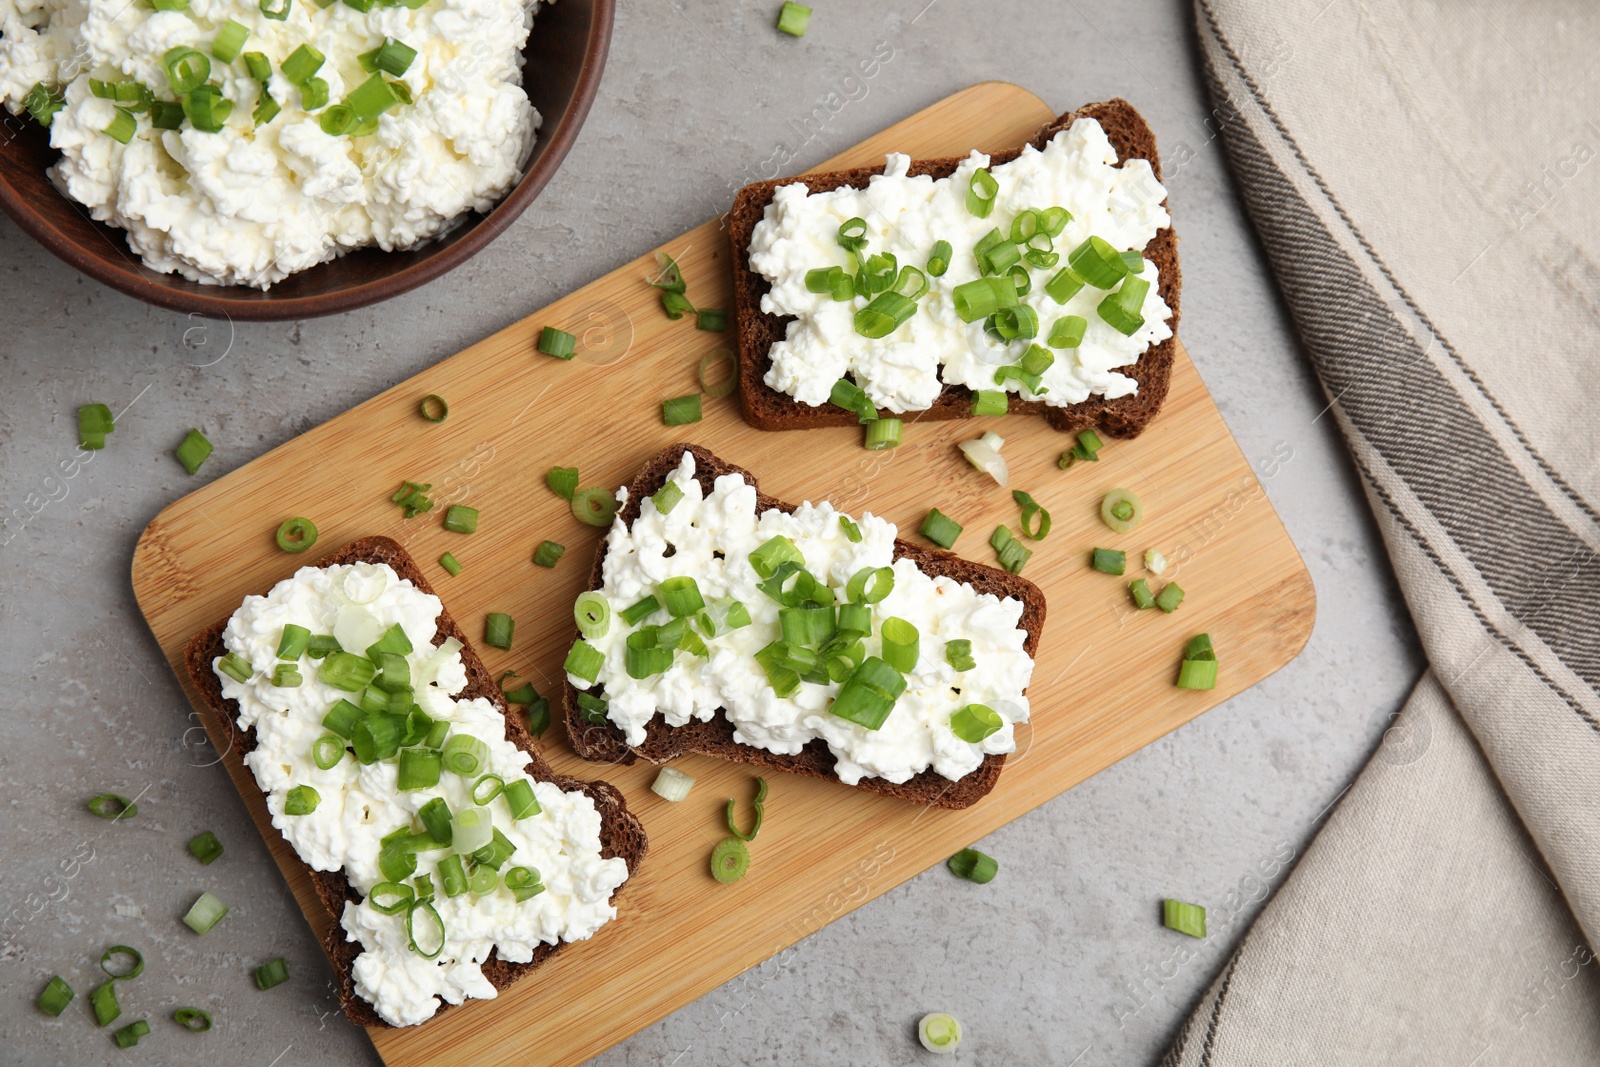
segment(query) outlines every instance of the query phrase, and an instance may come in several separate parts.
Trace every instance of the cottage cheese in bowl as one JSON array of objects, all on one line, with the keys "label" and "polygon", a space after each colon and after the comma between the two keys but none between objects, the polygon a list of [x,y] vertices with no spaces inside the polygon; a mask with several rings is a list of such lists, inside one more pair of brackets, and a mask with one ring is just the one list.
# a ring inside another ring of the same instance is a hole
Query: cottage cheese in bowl
[{"label": "cottage cheese in bowl", "polygon": [[[62,153],[50,175],[59,189],[99,220],[126,230],[129,246],[152,268],[203,283],[267,288],[290,275],[359,248],[407,249],[441,235],[468,212],[488,210],[518,182],[541,120],[522,88],[522,51],[540,0],[355,0],[265,0],[160,0],[161,10],[146,0],[0,0],[0,99],[10,111],[49,119],[51,145]],[[177,48],[202,55],[221,128],[209,133],[187,110],[176,123],[169,117],[185,97],[168,68]],[[330,134],[329,114],[377,77],[396,101],[366,123]],[[284,64],[304,45],[325,57],[315,72],[326,92]],[[372,53],[390,41],[410,63],[374,70]],[[248,32],[236,56],[216,44],[229,33]],[[117,99],[107,87],[119,85],[144,99]],[[171,128],[158,128],[154,119],[164,104]]]}]

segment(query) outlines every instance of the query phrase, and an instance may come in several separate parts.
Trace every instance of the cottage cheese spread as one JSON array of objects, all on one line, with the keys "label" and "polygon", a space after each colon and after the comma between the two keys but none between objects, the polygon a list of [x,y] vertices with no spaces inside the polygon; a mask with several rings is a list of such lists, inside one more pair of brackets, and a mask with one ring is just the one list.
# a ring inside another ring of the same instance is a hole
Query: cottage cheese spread
[{"label": "cottage cheese spread", "polygon": [[[822,738],[837,759],[836,772],[846,785],[874,775],[898,784],[929,768],[953,781],[975,770],[986,754],[1014,751],[1013,723],[1027,720],[1032,659],[1025,653],[1020,601],[977,592],[946,577],[928,577],[909,559],[893,560],[895,525],[868,513],[856,520],[862,541],[849,542],[831,505],[803,503],[791,514],[771,509],[756,515],[757,493],[740,475],[721,475],[707,497],[696,480],[694,455],[687,453],[670,479],[683,490],[683,497],[665,516],[647,499],[631,528],[616,520],[608,534],[602,592],[614,609],[607,634],[590,642],[606,655],[601,673],[610,721],[623,730],[630,745],[643,742],[647,723],[659,712],[672,727],[710,718],[721,707],[735,728],[735,741],[781,754],[794,754],[813,739]],[[866,655],[880,655],[879,627],[885,617],[911,619],[920,631],[920,655],[906,687],[880,730],[868,730],[827,711],[840,685],[803,682],[791,698],[778,697],[753,654],[779,636],[778,604],[757,588],[760,578],[747,559],[750,552],[780,533],[794,542],[812,574],[841,592],[858,569],[893,565],[893,591],[874,607],[873,634],[866,640]],[[654,593],[662,579],[692,575],[706,601],[731,596],[746,605],[753,623],[707,639],[709,659],[679,651],[670,670],[641,681],[631,678],[624,667],[628,627],[615,613]],[[998,731],[976,744],[956,737],[949,726],[952,713],[973,702],[995,709],[1005,722]],[[945,661],[945,642],[957,638],[969,639],[976,669],[958,673]],[[591,683],[568,675],[581,690]]]},{"label": "cottage cheese spread", "polygon": [[[878,407],[901,413],[929,408],[945,383],[996,391],[995,366],[1017,362],[1030,342],[997,343],[984,335],[984,322],[963,323],[950,301],[953,288],[980,276],[972,248],[995,226],[1006,232],[1020,210],[1064,206],[1073,217],[1053,246],[1062,256],[1057,268],[1031,271],[1034,287],[1021,301],[1037,311],[1041,344],[1056,319],[1073,314],[1087,319],[1087,332],[1078,348],[1054,349],[1055,363],[1044,373],[1039,397],[1013,378],[1003,387],[1055,407],[1079,403],[1093,395],[1114,398],[1137,392],[1137,382],[1115,369],[1136,363],[1145,349],[1170,337],[1170,310],[1159,294],[1157,267],[1147,262],[1140,276],[1152,283],[1141,308],[1145,325],[1126,337],[1101,319],[1096,307],[1106,293],[1089,285],[1061,306],[1043,292],[1043,285],[1066,261],[1066,253],[1094,234],[1120,249],[1142,249],[1171,219],[1161,205],[1167,194],[1144,159],[1130,159],[1118,167],[1116,153],[1097,121],[1080,118],[1039,151],[1028,145],[1016,160],[991,169],[999,188],[993,211],[984,219],[969,213],[965,200],[973,172],[988,165],[989,157],[974,151],[949,178],[908,177],[909,156],[890,154],[883,175],[872,177],[866,189],[846,188],[813,194],[800,182],[778,188],[751,236],[749,266],[772,283],[760,306],[765,313],[793,317],[784,339],[773,344],[765,383],[814,407],[826,403],[833,384],[849,373]],[[949,241],[955,251],[947,273],[930,281],[917,313],[886,338],[874,341],[855,332],[854,315],[861,301],[840,301],[806,290],[805,273],[814,268],[846,265],[845,254],[837,241],[839,225],[856,216],[868,222],[869,252],[893,252],[901,265],[924,266],[936,241]]]},{"label": "cottage cheese spread", "polygon": [[[62,192],[86,206],[95,219],[126,229],[129,245],[152,268],[201,282],[269,287],[289,275],[363,246],[402,250],[439,235],[465,211],[486,211],[517,182],[540,120],[521,87],[522,52],[538,0],[429,0],[418,8],[376,5],[366,14],[338,1],[321,8],[315,0],[293,0],[286,21],[267,19],[256,0],[193,0],[185,11],[158,11],[142,0],[0,0],[0,100],[15,114],[35,83],[63,90],[66,102],[50,124],[51,144],[63,154],[50,175]],[[211,43],[230,17],[250,29],[243,51],[264,53],[272,64],[269,94],[283,106],[279,116],[255,129],[250,118],[261,90],[242,62],[211,59],[211,80],[234,106],[223,131],[157,130],[140,114],[137,132],[125,146],[103,132],[117,115],[112,102],[92,95],[88,79],[141,82],[163,100],[174,99],[162,61],[167,49],[186,44],[209,56]],[[281,74],[281,62],[302,44],[311,44],[328,58],[316,75],[326,80],[334,104],[368,77],[356,57],[382,44],[387,35],[418,52],[402,79],[416,103],[390,108],[370,137],[329,136],[302,106],[301,92]]]},{"label": "cottage cheese spread", "polygon": [[[316,767],[311,745],[326,732],[322,716],[345,694],[317,680],[317,660],[300,658],[301,686],[282,689],[269,684],[283,627],[291,622],[326,635],[338,625],[383,629],[399,623],[416,650],[409,658],[413,679],[434,678],[416,689],[416,701],[429,716],[488,743],[488,771],[510,782],[523,777],[531,756],[505,739],[505,720],[488,699],[454,699],[467,682],[459,651],[437,655],[432,645],[441,604],[383,564],[302,568],[263,596],[250,596],[231,618],[223,637],[228,650],[248,661],[254,674],[243,684],[218,671],[224,695],[238,702],[240,727],[253,728],[257,747],[244,758],[266,795],[274,826],[312,869],[343,872],[363,896],[382,879],[378,863],[380,839],[402,825],[410,826],[424,802],[441,795],[455,812],[471,806],[470,781],[445,770],[438,787],[398,793],[395,760],[364,766],[349,754],[328,771]],[[533,783],[541,813],[514,821],[498,798],[485,809],[516,850],[502,871],[514,865],[537,868],[548,891],[519,903],[503,886],[488,894],[447,897],[436,889],[433,902],[447,930],[444,950],[432,961],[409,949],[404,915],[381,915],[368,900],[346,904],[341,923],[349,938],[363,945],[354,963],[355,989],[392,1025],[411,1025],[433,1016],[441,998],[455,1005],[468,997],[493,998],[497,993],[480,968],[492,949],[501,960],[526,963],[539,944],[586,939],[616,914],[609,897],[628,876],[624,859],[601,859],[601,818],[590,797],[544,782]],[[310,815],[285,815],[285,793],[296,785],[311,785],[322,796]],[[442,851],[420,852],[418,874],[432,873]],[[352,605],[346,595],[360,587],[358,599],[375,598]]]}]

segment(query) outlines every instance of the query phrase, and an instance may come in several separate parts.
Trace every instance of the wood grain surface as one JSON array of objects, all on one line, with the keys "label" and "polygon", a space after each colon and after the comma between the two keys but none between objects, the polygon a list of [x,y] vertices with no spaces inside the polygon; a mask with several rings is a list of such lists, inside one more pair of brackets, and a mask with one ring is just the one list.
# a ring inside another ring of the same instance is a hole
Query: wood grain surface
[{"label": "wood grain surface", "polygon": [[[366,534],[389,534],[408,546],[470,636],[479,637],[485,612],[509,612],[517,622],[512,651],[479,647],[492,670],[516,670],[553,697],[572,628],[570,605],[584,583],[600,531],[580,524],[542,482],[551,465],[579,465],[584,485],[619,486],[665,443],[690,438],[757,474],[765,491],[788,501],[829,499],[842,508],[881,514],[911,532],[934,504],[967,525],[957,552],[992,564],[987,533],[1018,518],[1011,495],[968,466],[953,445],[988,428],[1003,434],[1013,482],[1053,511],[1054,529],[1024,570],[1046,593],[1050,610],[1030,695],[1034,713],[993,794],[966,811],[930,810],[819,781],[777,776],[748,878],[720,887],[707,872],[708,851],[725,833],[721,808],[728,796],[749,796],[748,771],[699,756],[677,764],[699,779],[688,801],[669,805],[648,791],[655,769],[587,764],[573,756],[558,725],[541,744],[557,771],[613,781],[645,822],[652,849],[615,922],[494,1000],[474,1002],[422,1027],[370,1032],[386,1063],[574,1064],[594,1055],[1278,670],[1306,644],[1316,606],[1310,576],[1186,354],[1180,349],[1167,406],[1143,437],[1107,445],[1100,461],[1059,471],[1054,460],[1070,440],[1029,417],[906,425],[904,445],[891,452],[866,452],[854,427],[767,434],[743,425],[733,396],[707,401],[704,421],[688,428],[662,425],[660,400],[696,391],[698,360],[731,338],[665,319],[644,277],[654,268],[652,252],[165,508],[143,533],[132,564],[134,591],[154,633],[177,669],[189,636],[322,553]],[[1017,144],[1055,112],[1018,86],[986,82],[940,102],[823,165],[858,166],[894,149],[923,157]],[[1176,614],[1131,609],[1123,581],[1088,568],[1094,546],[1164,550],[1188,596]],[[715,219],[664,247],[682,263],[692,301],[725,307],[730,295],[726,238]],[[464,537],[441,529],[442,508],[407,522],[387,499],[403,478],[434,483],[435,498],[481,509],[479,533]],[[1172,685],[1186,638],[1208,630],[1221,658],[1221,685],[1213,692],[1183,692]],[[1141,495],[1147,515],[1135,534],[1115,536],[1098,521],[1099,498],[1118,485]],[[232,754],[224,759],[279,862],[293,855],[272,827],[247,771]],[[275,548],[273,530],[291,514],[313,518],[321,540],[302,557]],[[580,335],[578,358],[566,363],[536,353],[536,335],[548,324]],[[421,420],[416,405],[429,392],[447,397],[452,413],[441,425]],[[556,570],[534,567],[531,554],[544,538],[568,546]],[[306,883],[290,879],[314,927],[327,921]],[[465,568],[453,579],[434,562],[448,549]],[[1005,857],[1006,869],[1027,878],[1026,857]]]}]

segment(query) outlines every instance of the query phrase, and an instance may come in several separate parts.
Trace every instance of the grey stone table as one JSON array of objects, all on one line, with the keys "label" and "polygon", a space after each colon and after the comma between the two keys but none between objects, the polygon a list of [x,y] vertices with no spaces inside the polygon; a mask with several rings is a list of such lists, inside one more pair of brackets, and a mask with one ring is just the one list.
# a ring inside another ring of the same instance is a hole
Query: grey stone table
[{"label": "grey stone table", "polygon": [[[484,253],[447,278],[377,308],[301,323],[213,328],[206,360],[184,345],[185,318],[141,305],[82,278],[0,220],[0,267],[7,307],[0,339],[0,512],[42,508],[0,548],[0,805],[7,826],[0,875],[0,1063],[226,1063],[249,1067],[377,1062],[366,1038],[335,1013],[324,960],[221,767],[196,767],[183,745],[187,704],[133,603],[128,560],[143,525],[165,504],[726,208],[730,187],[785,145],[809,165],[975,80],[1012,79],[1061,109],[1120,94],[1149,116],[1167,157],[1172,210],[1184,244],[1184,341],[1312,570],[1321,603],[1309,649],[1279,674],[996,833],[980,845],[1000,860],[1002,875],[982,889],[932,869],[599,1057],[601,1065],[923,1062],[913,1023],[926,1010],[951,1010],[968,1025],[970,1061],[1078,1065],[1151,1063],[1366,757],[1423,665],[1374,525],[1243,214],[1208,114],[1185,0],[979,2],[975,0],[820,1],[805,40],[781,39],[772,28],[778,0],[638,0],[622,5],[603,89],[575,150],[538,202]],[[58,969],[86,994],[96,951],[119,941],[143,946],[150,967],[124,1000],[156,1018],[156,1034],[122,1054],[76,1010],[52,1021],[31,1006],[39,986]],[[196,870],[177,844],[206,825],[226,839],[228,854],[204,876],[234,909],[218,933],[198,940],[176,921],[196,893]],[[77,404],[130,405],[109,448],[69,480],[51,477],[74,451]],[[1156,902],[1167,894],[1210,904],[1214,936],[1202,946],[1159,928]],[[83,812],[83,797],[104,788],[144,793],[137,821],[107,826]],[[199,425],[219,447],[198,478],[187,478],[170,453],[189,425]],[[185,1002],[214,1009],[220,1027],[202,1038],[175,1032],[160,1011]],[[285,954],[296,980],[266,994],[252,988],[248,966]],[[855,62],[884,41],[894,56],[870,82],[849,81]],[[819,128],[800,123],[833,90],[850,101]]]}]

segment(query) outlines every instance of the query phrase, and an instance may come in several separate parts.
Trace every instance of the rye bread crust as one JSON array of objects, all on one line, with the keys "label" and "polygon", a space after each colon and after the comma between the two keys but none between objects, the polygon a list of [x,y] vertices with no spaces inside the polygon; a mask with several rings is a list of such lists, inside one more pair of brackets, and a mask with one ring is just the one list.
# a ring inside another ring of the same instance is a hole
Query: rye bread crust
[{"label": "rye bread crust", "polygon": [[[535,749],[534,739],[504,701],[497,683],[447,609],[440,611],[434,645],[451,636],[460,641],[468,681],[462,696],[488,698],[505,717],[507,738],[532,756],[527,772],[537,780],[550,782],[567,791],[580,790],[593,800],[602,818],[602,857],[623,857],[631,880],[649,847],[641,822],[627,809],[621,792],[603,780],[590,782],[555,774]],[[359,943],[347,940],[340,922],[345,902],[361,899],[342,872],[318,872],[301,863],[331,919],[322,944],[335,970],[341,1007],[352,1022],[364,1026],[392,1027],[354,990],[353,963],[362,950]],[[225,617],[192,638],[186,650],[186,670],[230,749],[243,756],[257,746],[253,730],[239,727],[237,702],[224,697],[211,662],[225,652],[223,633],[229,619]],[[400,544],[387,537],[368,537],[351,543],[317,562],[321,566],[359,562],[386,563],[425,594],[434,592],[411,557]],[[499,960],[493,952],[483,965],[484,974],[498,991],[533,971],[567,944],[540,945],[526,964]],[[612,897],[614,901],[629,885],[625,882]],[[438,1010],[442,1013],[454,1006],[445,1001]]]},{"label": "rye bread crust", "polygon": [[[567,681],[563,686],[563,708],[572,745],[581,758],[629,765],[641,758],[659,764],[686,753],[704,754],[769,769],[837,781],[834,757],[822,739],[810,741],[796,756],[779,755],[735,741],[733,727],[720,708],[711,720],[672,728],[659,713],[648,723],[646,740],[640,746],[627,746],[622,730],[609,723],[603,726],[584,721],[577,712],[578,690]],[[942,575],[972,585],[978,592],[1015,597],[1024,604],[1020,624],[1027,634],[1024,647],[1030,657],[1035,657],[1046,613],[1045,597],[1035,584],[1004,571],[967,561],[951,553],[896,540],[894,558],[909,558],[928,576]],[[793,511],[793,506],[762,493],[753,474],[718,458],[700,446],[681,442],[665,448],[628,485],[628,502],[618,514],[627,525],[637,519],[641,505],[679,465],[685,451],[695,456],[697,481],[708,494],[718,476],[740,474],[757,492],[757,513],[768,510]],[[863,778],[856,789],[948,809],[961,809],[976,803],[994,787],[1007,756],[987,755],[978,768],[954,782],[929,769],[898,785],[877,777]],[[602,540],[591,571],[589,588],[600,590],[607,546]],[[589,692],[603,694],[603,686],[596,685]]]},{"label": "rye bread crust", "polygon": [[[767,314],[760,309],[761,297],[771,289],[767,279],[749,268],[748,248],[755,227],[779,186],[802,182],[814,193],[846,187],[864,187],[882,166],[813,174],[751,184],[740,190],[727,217],[733,260],[741,406],[746,422],[761,430],[783,430],[858,424],[855,414],[828,405],[810,406],[772,388],[764,382],[771,345],[784,337],[791,318]],[[1168,390],[1180,313],[1181,274],[1175,233],[1170,226],[1157,232],[1142,253],[1159,268],[1159,292],[1172,311],[1169,321],[1174,336],[1148,349],[1134,366],[1119,369],[1138,382],[1138,392],[1113,400],[1093,396],[1078,404],[1056,408],[1009,393],[1009,413],[1042,415],[1051,426],[1063,432],[1096,427],[1115,437],[1131,438],[1142,432],[1158,412]],[[1127,101],[1116,98],[1068,112],[1042,128],[1028,143],[1039,149],[1078,118],[1093,118],[1102,125],[1120,160],[1147,159],[1158,182],[1162,173],[1154,135],[1142,116]],[[964,386],[946,385],[929,409],[915,414],[917,418],[941,420],[971,417],[972,392]],[[911,162],[909,174],[949,177],[965,156]],[[1006,163],[1020,155],[1022,147],[991,155],[991,165]]]}]

